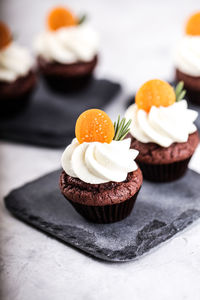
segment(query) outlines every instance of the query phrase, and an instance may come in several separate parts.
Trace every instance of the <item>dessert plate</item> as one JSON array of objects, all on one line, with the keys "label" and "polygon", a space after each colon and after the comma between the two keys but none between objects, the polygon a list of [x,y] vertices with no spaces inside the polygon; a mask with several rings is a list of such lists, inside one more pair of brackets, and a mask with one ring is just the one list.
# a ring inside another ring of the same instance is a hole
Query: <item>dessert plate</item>
[{"label": "dessert plate", "polygon": [[93,78],[85,87],[78,91],[65,93],[56,93],[48,89],[44,82],[41,79],[30,102],[24,110],[15,116],[0,119],[0,139],[17,142],[49,147],[64,147],[71,141],[74,136],[75,123],[78,116],[85,110],[91,108],[103,108],[120,92],[120,84],[104,79],[97,79]]},{"label": "dessert plate", "polygon": [[200,175],[189,169],[184,177],[174,182],[161,184],[149,182],[145,181],[138,196],[135,206],[130,216],[123,221],[111,224],[94,224],[87,221],[78,214],[64,197],[61,195],[58,184],[61,170],[57,170],[32,182],[11,192],[5,199],[5,204],[8,210],[18,218],[44,232],[97,258],[108,261],[116,262],[133,260],[140,257],[153,248],[166,241],[200,217]]}]

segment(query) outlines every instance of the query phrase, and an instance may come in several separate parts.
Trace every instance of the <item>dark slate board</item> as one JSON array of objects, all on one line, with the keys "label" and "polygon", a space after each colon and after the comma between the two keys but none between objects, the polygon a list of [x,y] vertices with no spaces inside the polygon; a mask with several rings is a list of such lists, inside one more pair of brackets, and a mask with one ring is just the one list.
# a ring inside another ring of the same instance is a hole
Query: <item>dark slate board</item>
[{"label": "dark slate board", "polygon": [[58,148],[63,147],[70,143],[74,135],[75,122],[78,116],[85,110],[91,108],[103,108],[120,92],[120,85],[105,79],[95,79],[93,78],[86,87],[76,92],[60,93],[56,93],[48,89],[41,79],[29,104],[22,112],[9,118],[0,118],[0,139],[17,142],[31,144],[39,146],[54,147]]},{"label": "dark slate board", "polygon": [[130,216],[121,222],[103,225],[95,224],[88,222],[80,216],[60,193],[58,185],[59,176],[61,171],[58,170],[11,192],[5,199],[5,203],[8,210],[18,218],[47,233],[93,256],[103,260],[116,262],[133,260],[139,257],[185,228],[195,220],[200,217],[200,175],[190,169],[182,179],[171,183],[159,184],[155,184],[145,181],[137,199],[135,207]]}]

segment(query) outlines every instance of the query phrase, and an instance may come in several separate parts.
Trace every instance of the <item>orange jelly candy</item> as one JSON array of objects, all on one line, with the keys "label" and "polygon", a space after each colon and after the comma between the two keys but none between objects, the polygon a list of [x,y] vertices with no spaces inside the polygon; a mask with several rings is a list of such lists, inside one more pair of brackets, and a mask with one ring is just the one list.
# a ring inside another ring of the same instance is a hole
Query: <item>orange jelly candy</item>
[{"label": "orange jelly candy", "polygon": [[158,107],[162,106],[166,107],[173,104],[175,102],[176,98],[175,93],[173,87],[166,82],[158,79],[153,79],[155,80],[146,81],[148,82],[144,83],[138,91],[136,95],[135,101],[139,109],[143,109],[147,112],[149,112],[152,106],[154,106]]},{"label": "orange jelly candy", "polygon": [[188,20],[186,24],[186,26],[185,30],[186,34],[191,35],[195,35],[193,36],[200,35],[200,12],[196,12],[198,13],[193,14]]},{"label": "orange jelly candy", "polygon": [[79,142],[79,143],[88,142],[94,142],[109,143],[113,140],[114,134],[114,126],[111,120],[105,112],[101,110],[97,109],[89,109],[82,113],[77,120],[75,130],[76,137]]},{"label": "orange jelly candy", "polygon": [[50,30],[54,31],[62,27],[74,26],[77,25],[78,22],[74,15],[68,10],[66,8],[62,7],[57,7],[50,11],[50,12],[47,19],[48,26]]},{"label": "orange jelly candy", "polygon": [[4,23],[0,21],[0,49],[2,49],[8,45],[9,45],[12,40],[12,37],[11,33],[9,29]]}]

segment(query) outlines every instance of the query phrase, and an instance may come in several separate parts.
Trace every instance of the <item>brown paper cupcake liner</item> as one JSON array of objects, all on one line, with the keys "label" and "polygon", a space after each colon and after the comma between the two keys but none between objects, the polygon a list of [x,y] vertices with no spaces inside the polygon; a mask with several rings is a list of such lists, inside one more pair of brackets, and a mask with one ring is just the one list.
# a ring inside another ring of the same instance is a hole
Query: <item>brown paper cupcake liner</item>
[{"label": "brown paper cupcake liner", "polygon": [[87,75],[78,77],[65,77],[53,76],[43,75],[45,82],[51,90],[63,93],[71,92],[81,90],[86,86],[87,86],[92,78],[92,74]]},{"label": "brown paper cupcake liner", "polygon": [[0,115],[2,117],[12,116],[24,110],[28,105],[30,101],[30,97],[32,93],[32,90],[25,93],[25,94],[19,97],[15,98],[14,97],[10,99],[1,99],[0,102],[1,106]]},{"label": "brown paper cupcake liner", "polygon": [[168,164],[150,164],[138,162],[139,165],[142,171],[144,178],[150,181],[157,182],[168,182],[173,181],[183,176],[187,169],[189,161],[190,161],[191,157],[188,158],[184,160]]},{"label": "brown paper cupcake liner", "polygon": [[199,91],[195,90],[192,90],[187,88],[187,91],[186,96],[188,101],[197,105],[200,105],[200,89]]},{"label": "brown paper cupcake liner", "polygon": [[136,194],[134,196],[127,200],[120,203],[116,204],[101,206],[91,206],[82,204],[75,202],[72,201],[66,198],[80,215],[81,215],[86,219],[95,223],[101,223],[103,224],[116,222],[122,220],[128,216],[131,212],[134,206],[139,190],[138,190]]}]

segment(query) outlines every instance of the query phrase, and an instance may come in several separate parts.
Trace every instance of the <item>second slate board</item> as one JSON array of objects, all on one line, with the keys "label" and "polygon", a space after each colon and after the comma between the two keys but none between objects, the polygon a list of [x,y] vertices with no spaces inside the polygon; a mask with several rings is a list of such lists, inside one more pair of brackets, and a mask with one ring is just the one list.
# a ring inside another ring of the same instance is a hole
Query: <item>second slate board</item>
[{"label": "second slate board", "polygon": [[115,96],[119,93],[121,88],[119,84],[105,79],[97,79],[93,78],[85,88],[75,92],[70,92],[63,94],[50,91],[41,79],[38,84],[37,88],[25,110],[15,116],[0,119],[0,139],[34,145],[41,146],[59,148],[64,147],[71,142],[72,138],[74,138],[74,131],[76,119],[85,110],[91,108],[103,108],[113,100]]},{"label": "second slate board", "polygon": [[152,183],[145,181],[136,202],[135,207],[129,217],[122,221],[116,223],[103,225],[90,223],[81,217],[61,194],[58,185],[59,177],[61,170],[58,170],[27,184],[24,186],[11,192],[5,199],[5,203],[8,210],[18,218],[39,229],[93,256],[103,260],[115,262],[134,260],[168,239],[200,217],[200,184],[199,186],[200,175],[192,170],[188,170],[187,174],[181,179],[171,183],[164,184]]}]

